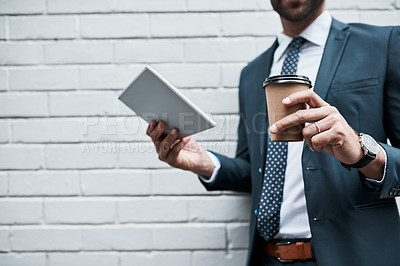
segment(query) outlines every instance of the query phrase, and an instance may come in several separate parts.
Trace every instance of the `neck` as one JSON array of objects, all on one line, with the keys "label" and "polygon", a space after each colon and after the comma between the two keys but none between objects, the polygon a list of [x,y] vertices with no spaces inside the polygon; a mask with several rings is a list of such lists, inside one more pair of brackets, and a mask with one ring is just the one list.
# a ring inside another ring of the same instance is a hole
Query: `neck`
[{"label": "neck", "polygon": [[281,17],[281,20],[283,28],[283,33],[288,36],[292,37],[296,37],[297,36],[302,32],[320,15],[325,11],[325,5],[323,5],[319,10],[306,19],[301,21],[297,21],[293,22],[294,21],[289,21]]}]

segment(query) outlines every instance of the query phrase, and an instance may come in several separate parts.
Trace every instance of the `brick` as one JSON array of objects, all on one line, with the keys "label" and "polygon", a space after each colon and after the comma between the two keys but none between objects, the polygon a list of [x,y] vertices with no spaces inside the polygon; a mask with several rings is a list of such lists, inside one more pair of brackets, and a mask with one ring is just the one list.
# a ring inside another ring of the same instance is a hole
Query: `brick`
[{"label": "brick", "polygon": [[5,40],[7,36],[6,35],[6,21],[5,17],[0,17],[0,39],[1,39]]},{"label": "brick", "polygon": [[159,160],[153,144],[152,142],[137,142],[133,143],[120,143],[117,145],[118,153],[118,160],[117,164],[119,168],[169,168],[169,165]]},{"label": "brick", "polygon": [[241,70],[244,68],[245,64],[241,63],[237,63],[235,64],[223,65],[221,68],[222,75],[221,80],[222,84],[224,88],[229,88],[233,87],[234,88],[238,88]]},{"label": "brick", "polygon": [[9,122],[0,120],[0,143],[5,143],[9,141]]},{"label": "brick", "polygon": [[257,0],[258,5],[258,9],[261,10],[273,10],[272,6],[270,1],[261,0]]},{"label": "brick", "polygon": [[78,85],[78,73],[76,69],[25,69],[21,70],[10,70],[10,90],[67,90],[76,89]]},{"label": "brick", "polygon": [[82,242],[84,250],[125,250],[123,251],[132,250],[147,250],[153,248],[153,235],[151,227],[147,226],[138,226],[134,227],[130,226],[124,227],[110,227],[108,226],[103,228],[89,229],[82,229]]},{"label": "brick", "polygon": [[281,22],[279,16],[276,12],[272,11],[266,11],[268,12],[246,13],[231,13],[221,14],[221,29],[222,35],[227,36],[266,36],[270,35],[274,36],[282,30]]},{"label": "brick", "polygon": [[150,17],[150,32],[152,36],[163,37],[182,37],[205,36],[219,36],[219,23],[218,16],[214,14],[189,14],[181,13],[179,14],[152,14]]},{"label": "brick", "polygon": [[154,228],[154,248],[161,250],[173,250],[175,249],[180,250],[203,249],[226,249],[225,240],[225,230],[224,226],[214,225],[202,225],[184,224],[182,225],[159,226]]},{"label": "brick", "polygon": [[[204,187],[199,181],[197,175],[193,174],[192,172],[175,169],[170,169],[168,170],[156,170],[152,171],[152,187],[151,191],[153,195],[196,195],[205,194],[209,195],[210,192],[207,192]],[[212,193],[218,193],[217,191]]]},{"label": "brick", "polygon": [[5,173],[0,173],[0,196],[5,196],[7,193],[7,174]]},{"label": "brick", "polygon": [[165,1],[161,0],[154,0],[150,2],[146,0],[137,0],[133,1],[127,0],[116,0],[116,11],[127,12],[142,12],[147,11],[151,12],[170,11],[186,11],[186,5],[185,0],[170,0],[166,3]]},{"label": "brick", "polygon": [[67,145],[55,145],[47,146],[45,155],[46,165],[48,169],[101,169],[112,168],[115,166],[116,158],[116,153],[113,149],[109,149],[109,146],[99,143],[97,144],[89,144]]},{"label": "brick", "polygon": [[20,119],[15,121],[12,125],[12,141],[15,142],[29,143],[66,142],[78,142],[84,140],[84,126],[83,121],[80,123],[71,119]]},{"label": "brick", "polygon": [[81,234],[80,230],[63,228],[25,228],[21,229],[12,229],[11,245],[13,251],[77,251],[81,249]]},{"label": "brick", "polygon": [[360,15],[358,10],[332,10],[330,12],[333,17],[338,20],[345,23],[359,23],[360,21]]},{"label": "brick", "polygon": [[272,46],[276,39],[275,35],[274,37],[257,37],[256,40],[256,53],[259,54],[263,53]]},{"label": "brick", "polygon": [[[139,74],[143,67],[120,67],[107,67],[87,68],[83,68],[79,69],[80,84],[79,86],[81,90],[84,89],[86,90],[91,89],[123,89],[127,87],[133,79],[133,78]],[[116,53],[118,54],[118,49],[116,48]],[[136,46],[133,50],[131,46],[132,51],[136,49]],[[129,56],[126,53],[125,56]]]},{"label": "brick", "polygon": [[218,141],[224,140],[225,136],[225,131],[224,127],[225,125],[225,121],[224,116],[219,116],[215,115],[211,118],[216,122],[216,126],[212,128],[199,133],[195,135],[195,139],[198,141],[211,141],[220,140]]},{"label": "brick", "polygon": [[11,254],[0,254],[0,264],[4,266],[46,266],[46,255],[44,254],[26,254],[15,253]]},{"label": "brick", "polygon": [[79,177],[77,172],[45,172],[41,171],[29,172],[24,171],[22,172],[13,172],[9,174],[9,195],[14,196],[67,196],[78,195],[80,194],[79,181]]},{"label": "brick", "polygon": [[130,38],[147,37],[149,33],[149,26],[148,16],[145,14],[114,14],[112,15],[88,15],[80,16],[80,33],[82,38]]},{"label": "brick", "polygon": [[9,238],[9,231],[6,229],[0,229],[0,252],[8,252],[11,248]]},{"label": "brick", "polygon": [[82,13],[111,12],[113,9],[113,0],[69,0],[68,2],[61,0],[48,0],[48,13]]},{"label": "brick", "polygon": [[255,46],[253,41],[249,39],[229,39],[203,40],[199,40],[191,40],[185,41],[185,57],[186,61],[191,62],[246,62],[250,60],[255,57]]},{"label": "brick", "polygon": [[81,172],[81,178],[83,193],[85,195],[149,195],[151,182],[150,181],[150,173],[147,171],[124,171],[118,170],[106,171],[87,171]]},{"label": "brick", "polygon": [[178,40],[138,40],[138,41],[115,43],[115,62],[120,63],[144,63],[177,62],[182,62],[184,53],[183,52],[183,44]]},{"label": "brick", "polygon": [[65,253],[66,254],[58,253],[50,253],[48,256],[49,266],[63,266],[67,265],[82,266],[96,265],[97,266],[118,266],[118,255],[114,254],[90,253],[80,253],[76,254],[72,253],[71,254]]},{"label": "brick", "polygon": [[238,115],[214,115],[213,118],[216,123],[216,127],[211,129],[207,130],[195,135],[196,140],[201,141],[210,141],[233,140],[237,140],[237,130],[239,122],[239,118]]},{"label": "brick", "polygon": [[7,84],[8,74],[6,70],[0,70],[0,91],[6,91],[7,89]]},{"label": "brick", "polygon": [[116,115],[118,110],[117,106],[118,96],[113,92],[73,92],[69,93],[54,93],[49,95],[49,112],[51,116],[95,116],[112,115]]},{"label": "brick", "polygon": [[[382,9],[393,9],[393,4],[394,0],[382,0],[378,2],[373,0],[357,0],[357,5],[359,9]],[[398,24],[399,23],[395,24],[398,25]]]},{"label": "brick", "polygon": [[90,200],[79,198],[75,199],[57,199],[51,200],[49,199],[45,200],[45,221],[49,224],[98,224],[113,223],[115,219],[116,209],[116,204],[114,201],[97,199]]},{"label": "brick", "polygon": [[[105,117],[101,118],[95,117],[87,118],[82,122],[81,129],[80,133],[85,141],[148,141],[149,137],[145,133],[148,125],[145,121],[138,117],[129,116],[127,117]],[[132,111],[130,113],[132,116]]]},{"label": "brick", "polygon": [[161,222],[184,222],[188,220],[187,206],[187,202],[184,200],[176,198],[175,199],[161,198],[151,198],[149,199],[121,200],[118,203],[118,215],[120,222],[125,223],[133,222],[138,223]]},{"label": "brick", "polygon": [[236,89],[220,90],[207,89],[205,90],[182,90],[182,93],[190,99],[193,99],[193,102],[205,112],[213,114],[235,114],[239,111],[238,108],[238,92]]},{"label": "brick", "polygon": [[152,266],[166,265],[181,266],[186,266],[191,265],[191,254],[188,252],[150,252],[146,253],[138,252],[137,253],[123,254],[120,255],[121,261],[121,266],[141,265]]},{"label": "brick", "polygon": [[[79,132],[77,131],[78,136],[74,139],[80,139],[91,142],[96,142],[103,141],[101,142],[125,141],[123,142],[132,141],[149,141],[150,139],[145,133],[148,125],[145,121],[138,117],[132,116],[133,112],[129,108],[130,112],[127,112],[128,117],[89,117],[72,121],[79,125]],[[71,142],[71,140],[60,135],[62,142]],[[44,138],[48,137],[53,138],[49,135],[45,135]]]},{"label": "brick", "polygon": [[223,124],[222,125],[222,129],[224,132],[225,140],[237,140],[238,135],[237,131],[239,123],[239,115],[234,115],[236,114],[232,115],[224,116]]},{"label": "brick", "polygon": [[5,145],[0,147],[0,169],[40,169],[43,165],[43,148],[35,146],[25,146]]},{"label": "brick", "polygon": [[45,16],[27,17],[10,17],[9,22],[9,38],[12,39],[72,39],[77,37],[77,30],[76,19],[72,16]]},{"label": "brick", "polygon": [[358,5],[358,3],[357,5],[358,0],[338,0],[334,1],[327,1],[327,8],[328,10],[335,9],[356,9]]},{"label": "brick", "polygon": [[219,87],[220,83],[220,71],[219,67],[214,64],[207,65],[199,64],[182,64],[176,65],[164,64],[162,65],[158,65],[154,68],[167,79],[171,83],[175,86],[179,88],[190,88]]},{"label": "brick", "polygon": [[38,44],[28,43],[30,44],[24,43],[0,43],[0,65],[29,65],[40,64],[42,61],[42,45]]},{"label": "brick", "polygon": [[229,266],[239,266],[246,264],[247,251],[229,251],[229,254],[225,251],[195,251],[193,254],[193,266],[206,266],[210,265]]},{"label": "brick", "polygon": [[[89,117],[87,118],[74,118],[76,119],[67,118],[21,119],[17,120],[12,123],[12,136],[11,141],[21,143],[73,143],[85,141],[93,142],[116,141],[148,141],[149,137],[145,133],[148,124],[137,117],[101,117]],[[0,140],[7,141],[7,123],[0,123]],[[3,138],[1,138],[3,130]]]},{"label": "brick", "polygon": [[0,96],[0,117],[22,117],[43,116],[47,115],[47,94],[31,94],[23,93],[25,94],[15,93],[8,93]]},{"label": "brick", "polygon": [[42,200],[33,199],[27,200],[20,200],[18,199],[14,200],[8,199],[0,200],[0,211],[3,215],[0,216],[0,224],[39,224],[42,220]]},{"label": "brick", "polygon": [[0,14],[37,14],[44,13],[45,11],[45,0],[30,0],[28,5],[25,0],[0,0]]},{"label": "brick", "polygon": [[248,221],[249,219],[250,201],[248,197],[237,197],[233,196],[225,197],[220,198],[213,197],[211,198],[194,198],[189,201],[189,220],[197,222],[201,222],[208,221],[217,222]]},{"label": "brick", "polygon": [[228,236],[229,248],[232,249],[247,249],[249,244],[249,228],[248,224],[229,224],[227,227],[228,232]]},{"label": "brick", "polygon": [[256,10],[257,8],[257,1],[255,0],[246,1],[238,0],[224,0],[220,1],[206,0],[188,0],[188,8],[189,10],[198,11],[227,11],[236,10],[240,11],[249,10]]},{"label": "brick", "polygon": [[89,42],[91,43],[76,43],[60,42],[58,43],[46,44],[44,48],[44,59],[45,63],[50,64],[83,64],[106,63],[110,63],[112,60],[112,43]]},{"label": "brick", "polygon": [[199,144],[203,149],[208,150],[212,152],[218,153],[229,157],[233,157],[235,156],[236,148],[236,142],[228,141],[208,141],[206,142],[199,142]]},{"label": "brick", "polygon": [[400,12],[394,11],[363,11],[365,12],[360,12],[360,22],[362,23],[366,23],[374,25],[383,26],[398,25],[400,20]]}]

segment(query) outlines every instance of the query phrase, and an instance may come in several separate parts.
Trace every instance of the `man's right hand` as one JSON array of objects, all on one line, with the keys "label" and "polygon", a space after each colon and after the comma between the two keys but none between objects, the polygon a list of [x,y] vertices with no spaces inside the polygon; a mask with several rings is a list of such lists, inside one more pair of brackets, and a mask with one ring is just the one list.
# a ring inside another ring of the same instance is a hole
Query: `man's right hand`
[{"label": "man's right hand", "polygon": [[180,139],[178,139],[178,129],[173,129],[167,136],[163,135],[165,128],[165,123],[162,121],[158,123],[153,120],[149,125],[146,131],[146,134],[151,137],[152,141],[154,144],[160,160],[167,163],[173,167],[185,170],[189,170],[205,178],[210,178],[214,170],[215,166],[204,149],[200,147],[195,139],[190,136]]}]

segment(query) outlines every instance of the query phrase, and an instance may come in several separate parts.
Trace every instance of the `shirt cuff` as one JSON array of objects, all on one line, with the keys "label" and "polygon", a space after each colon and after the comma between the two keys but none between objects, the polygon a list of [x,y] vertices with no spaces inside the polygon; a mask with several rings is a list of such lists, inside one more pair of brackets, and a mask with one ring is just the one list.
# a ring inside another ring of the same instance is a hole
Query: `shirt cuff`
[{"label": "shirt cuff", "polygon": [[207,154],[213,163],[215,167],[215,168],[210,178],[208,179],[199,175],[199,177],[202,181],[206,183],[210,183],[214,182],[215,179],[221,166],[220,160],[212,153],[208,151],[206,151]]},{"label": "shirt cuff", "polygon": [[382,147],[381,151],[383,151],[385,158],[385,163],[383,176],[381,180],[372,179],[368,178],[366,178],[366,180],[375,184],[380,185],[383,183],[386,175],[387,165],[387,156],[386,152]]}]

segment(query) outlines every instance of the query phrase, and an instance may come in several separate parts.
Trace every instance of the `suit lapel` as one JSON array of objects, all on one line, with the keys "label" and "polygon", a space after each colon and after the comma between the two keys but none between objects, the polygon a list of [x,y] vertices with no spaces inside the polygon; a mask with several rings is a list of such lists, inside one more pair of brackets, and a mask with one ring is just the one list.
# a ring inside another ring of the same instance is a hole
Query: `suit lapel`
[{"label": "suit lapel", "polygon": [[[265,79],[265,78],[269,77],[272,64],[273,60],[273,56],[275,51],[278,46],[277,39],[273,44],[267,51],[264,56],[264,60],[261,59],[262,67],[256,68],[260,70],[257,74],[256,80],[257,84],[261,84],[256,88],[262,92],[262,96],[257,97],[257,114],[261,119],[255,123],[259,128],[257,128],[257,132],[259,132],[259,145],[258,145],[261,158],[265,158],[266,147],[266,143],[268,132],[267,133],[268,123],[268,118],[266,115],[266,109],[267,107],[266,102],[265,91],[261,89],[262,83]],[[265,115],[259,115],[263,113]]]},{"label": "suit lapel", "polygon": [[[341,59],[350,34],[347,30],[350,26],[333,19],[329,35],[327,40],[317,76],[314,87],[314,92],[316,92],[321,98],[325,100],[330,87],[334,76],[337,70],[338,65]],[[304,141],[303,150],[303,164],[304,162],[304,153],[310,154],[306,144]]]},{"label": "suit lapel", "polygon": [[347,29],[349,26],[338,21],[333,19],[330,31],[325,47],[324,51],[315,83],[314,90],[319,96],[325,100],[330,86],[333,78],[336,72],[338,65],[340,61],[350,33]]}]

